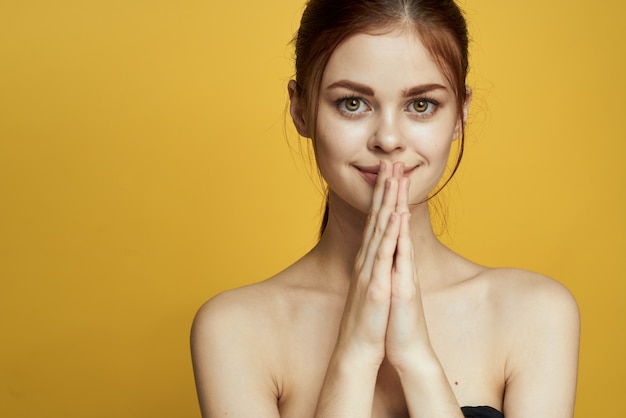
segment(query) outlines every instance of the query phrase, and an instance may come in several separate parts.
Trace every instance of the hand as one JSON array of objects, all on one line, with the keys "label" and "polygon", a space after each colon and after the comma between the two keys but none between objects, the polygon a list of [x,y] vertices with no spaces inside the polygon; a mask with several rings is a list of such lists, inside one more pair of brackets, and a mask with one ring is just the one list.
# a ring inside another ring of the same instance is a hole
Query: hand
[{"label": "hand", "polygon": [[385,353],[390,363],[396,370],[409,369],[415,366],[416,362],[425,359],[424,355],[431,359],[434,354],[429,338],[423,310],[421,294],[414,259],[414,254],[409,225],[410,216],[408,204],[409,180],[405,178],[400,178],[399,183],[396,212],[400,218],[399,232],[391,274],[391,297],[389,316],[385,344]]},{"label": "hand", "polygon": [[404,164],[382,161],[374,189],[370,211],[355,264],[334,354],[331,359],[315,416],[372,416],[372,403],[363,398],[374,394],[382,363],[386,358],[390,366],[397,372],[410,416],[429,416],[442,415],[460,418],[460,409],[440,364],[429,340],[415,265],[409,223],[409,179],[404,177]]},{"label": "hand", "polygon": [[[356,258],[353,277],[346,302],[338,342],[338,349],[348,351],[348,356],[360,358],[376,367],[380,366],[385,356],[386,335],[388,331],[392,296],[393,273],[395,269],[394,255],[397,251],[402,223],[405,224],[401,270],[396,273],[402,276],[398,282],[401,286],[405,281],[406,270],[414,271],[406,265],[412,262],[412,257],[404,252],[411,252],[408,234],[408,179],[403,178],[404,167],[402,163],[393,164],[382,160],[374,190],[370,211],[364,232],[362,244]],[[399,214],[399,209],[406,213]]]}]

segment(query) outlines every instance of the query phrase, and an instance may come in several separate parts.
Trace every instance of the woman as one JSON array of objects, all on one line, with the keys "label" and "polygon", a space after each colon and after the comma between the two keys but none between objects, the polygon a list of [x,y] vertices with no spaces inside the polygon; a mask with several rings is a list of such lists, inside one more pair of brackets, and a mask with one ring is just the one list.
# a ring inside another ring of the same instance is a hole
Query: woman
[{"label": "woman", "polygon": [[439,191],[453,140],[462,141],[472,91],[465,84],[467,69],[467,31],[461,12],[452,0],[311,0],[306,8],[296,40],[296,80],[289,82],[290,112],[299,134],[312,140],[319,169],[328,186],[327,210],[319,243],[298,262],[266,281],[218,295],[200,309],[192,330],[192,355],[203,417],[459,417],[572,418],[576,380],[579,328],[578,309],[570,293],[558,283],[537,274],[513,269],[491,269],[470,262],[442,245],[432,231],[427,200]]}]

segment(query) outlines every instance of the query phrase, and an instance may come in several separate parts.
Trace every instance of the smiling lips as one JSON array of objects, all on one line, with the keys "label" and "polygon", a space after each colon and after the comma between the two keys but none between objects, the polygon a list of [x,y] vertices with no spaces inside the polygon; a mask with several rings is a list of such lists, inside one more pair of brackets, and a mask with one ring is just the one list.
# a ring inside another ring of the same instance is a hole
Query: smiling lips
[{"label": "smiling lips", "polygon": [[[376,164],[376,166],[365,167],[361,167],[357,166],[356,168],[358,169],[362,176],[366,181],[372,185],[375,185],[376,183],[380,166]],[[413,167],[406,169],[403,174],[406,178],[417,166],[413,166]]]}]

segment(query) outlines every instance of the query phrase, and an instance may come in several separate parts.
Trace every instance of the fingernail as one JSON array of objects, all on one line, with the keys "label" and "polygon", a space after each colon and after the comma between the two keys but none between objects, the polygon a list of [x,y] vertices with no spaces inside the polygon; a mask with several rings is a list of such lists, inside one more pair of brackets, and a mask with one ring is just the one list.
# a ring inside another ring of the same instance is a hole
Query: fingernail
[{"label": "fingernail", "polygon": [[402,176],[404,172],[404,166],[403,162],[396,162],[394,165],[394,175],[398,176]]}]

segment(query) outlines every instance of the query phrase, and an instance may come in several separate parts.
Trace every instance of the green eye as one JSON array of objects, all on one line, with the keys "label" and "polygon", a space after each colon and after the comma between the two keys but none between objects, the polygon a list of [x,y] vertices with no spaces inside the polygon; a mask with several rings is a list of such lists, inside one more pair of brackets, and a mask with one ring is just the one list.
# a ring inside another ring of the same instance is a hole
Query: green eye
[{"label": "green eye", "polygon": [[424,100],[417,100],[415,101],[414,101],[412,106],[415,111],[419,113],[423,113],[427,111],[429,108],[430,103],[428,101]]},{"label": "green eye", "polygon": [[345,100],[345,107],[347,111],[353,112],[358,111],[361,106],[361,103],[359,99],[355,98],[350,98]]}]

